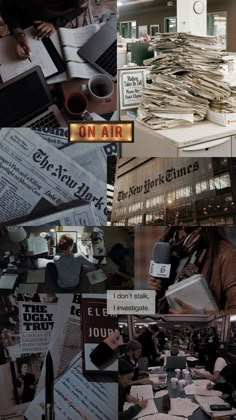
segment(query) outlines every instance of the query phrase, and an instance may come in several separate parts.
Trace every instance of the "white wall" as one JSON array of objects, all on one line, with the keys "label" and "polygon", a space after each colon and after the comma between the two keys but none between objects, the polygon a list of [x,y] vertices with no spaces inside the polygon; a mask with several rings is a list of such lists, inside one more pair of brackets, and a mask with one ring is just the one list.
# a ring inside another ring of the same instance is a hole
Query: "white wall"
[{"label": "white wall", "polygon": [[193,7],[196,0],[177,0],[177,32],[187,32],[191,33],[195,35],[200,35],[204,36],[207,35],[207,0],[200,0],[204,5],[204,10],[202,14],[196,14]]}]

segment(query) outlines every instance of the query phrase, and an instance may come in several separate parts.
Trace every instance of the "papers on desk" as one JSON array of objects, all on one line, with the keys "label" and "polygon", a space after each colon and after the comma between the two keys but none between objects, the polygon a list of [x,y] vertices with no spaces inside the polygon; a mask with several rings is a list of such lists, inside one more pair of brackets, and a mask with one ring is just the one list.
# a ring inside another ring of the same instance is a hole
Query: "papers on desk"
[{"label": "papers on desk", "polygon": [[[27,278],[26,283],[28,284],[32,284],[45,283],[45,270],[41,269],[43,270],[28,270],[27,274]],[[47,264],[49,262],[51,262],[47,260]]]},{"label": "papers on desk", "polygon": [[168,394],[168,390],[167,389],[165,390],[161,390],[156,392],[154,396],[154,398],[162,398],[163,396]]},{"label": "papers on desk", "polygon": [[48,247],[47,240],[39,236],[35,236],[35,234],[30,234],[29,238],[26,239],[27,243],[27,248],[30,253],[31,251],[33,255],[41,254],[44,253],[48,253]]},{"label": "papers on desk", "polygon": [[195,396],[195,398],[196,402],[200,405],[201,409],[207,414],[212,417],[219,417],[228,416],[232,416],[236,414],[236,409],[233,408],[232,410],[228,411],[213,411],[210,409],[210,405],[220,405],[224,404],[224,402],[221,398],[217,397],[196,396]]},{"label": "papers on desk", "polygon": [[195,410],[199,408],[199,405],[191,402],[189,399],[183,398],[171,398],[171,410],[170,408],[169,414],[173,415],[180,416],[188,417],[192,415]]},{"label": "papers on desk", "polygon": [[[206,384],[203,385],[199,384],[198,386],[197,381],[193,383],[188,385],[184,388],[186,396],[187,395],[193,395],[212,396],[217,396],[221,395],[221,392],[216,390],[209,390],[206,388]],[[208,383],[210,382],[208,381],[207,381]]]},{"label": "papers on desk", "polygon": [[17,276],[17,274],[4,274],[0,276],[0,289],[13,290],[16,282]]},{"label": "papers on desk", "polygon": [[225,54],[217,43],[217,38],[208,36],[204,37],[196,36],[186,33],[166,33],[159,34],[154,38],[152,48],[158,52],[157,56],[149,60],[148,64],[152,64],[152,74],[151,72],[152,83],[144,87],[142,91],[143,99],[138,110],[138,120],[153,129],[161,129],[189,125],[195,122],[203,120],[207,114],[209,101],[227,100],[231,95],[231,90],[228,84],[224,82],[224,73],[221,68],[222,59]]},{"label": "papers on desk", "polygon": [[[146,408],[142,409],[134,418],[135,419],[141,418],[145,416],[145,420],[146,418],[146,416],[157,413],[158,412],[157,408],[153,399],[148,399],[148,402]],[[127,403],[127,401],[124,405],[124,411],[128,409],[129,408],[135,404],[131,403]]]},{"label": "papers on desk", "polygon": [[38,285],[36,284],[32,284],[22,283],[19,285],[18,292],[19,294],[23,295],[28,294],[33,295],[37,293]]},{"label": "papers on desk", "polygon": [[30,55],[31,63],[28,59],[24,60],[18,58],[16,54],[16,39],[12,36],[8,36],[0,39],[0,53],[1,71],[0,71],[3,82],[5,82],[10,79],[38,65],[42,68],[43,73],[46,78],[58,72],[57,68],[46,49],[42,41],[37,40],[33,38],[33,27],[29,27],[25,31],[31,50],[31,57]]},{"label": "papers on desk", "polygon": [[144,399],[145,400],[154,398],[152,385],[136,385],[131,387],[130,395],[140,400]]},{"label": "papers on desk", "polygon": [[183,420],[183,418],[181,417],[176,416],[168,414],[161,413],[157,413],[149,416],[141,417],[140,420]]},{"label": "papers on desk", "polygon": [[163,373],[161,374],[149,374],[149,378],[153,383],[154,384],[163,384],[167,382],[167,374],[163,374]]},{"label": "papers on desk", "polygon": [[93,24],[82,27],[73,29],[63,28],[59,28],[58,31],[63,56],[67,66],[67,72],[69,79],[76,78],[82,78],[87,79],[99,72],[96,69],[81,58],[78,54],[79,49],[100,29],[100,25],[96,24]]},{"label": "papers on desk", "polygon": [[106,280],[107,278],[105,274],[102,269],[98,269],[100,270],[91,271],[86,273],[87,276],[89,280],[90,284],[94,285],[102,282]]}]

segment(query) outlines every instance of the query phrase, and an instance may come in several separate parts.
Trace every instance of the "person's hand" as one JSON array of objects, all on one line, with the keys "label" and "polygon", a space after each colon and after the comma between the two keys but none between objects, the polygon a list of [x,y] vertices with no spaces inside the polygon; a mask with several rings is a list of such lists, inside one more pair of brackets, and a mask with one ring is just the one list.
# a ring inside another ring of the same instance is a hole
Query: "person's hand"
[{"label": "person's hand", "polygon": [[141,385],[151,385],[154,383],[152,381],[147,378],[144,378],[139,381]]},{"label": "person's hand", "polygon": [[149,277],[147,281],[148,289],[153,290],[160,291],[161,289],[161,282],[160,280],[153,277]]},{"label": "person's hand", "polygon": [[142,400],[138,401],[138,403],[137,403],[141,409],[147,408],[146,407],[148,402],[149,401],[145,400],[140,401]]},{"label": "person's hand", "polygon": [[113,334],[106,338],[104,341],[113,351],[116,351],[118,348],[121,343],[122,345],[121,338],[119,330],[116,330]]},{"label": "person's hand", "polygon": [[31,51],[26,35],[23,33],[16,35],[16,52],[19,58],[24,59],[26,59],[30,56],[31,52]]},{"label": "person's hand", "polygon": [[38,20],[36,21],[34,21],[33,24],[35,25],[35,29],[34,38],[39,40],[52,34],[56,30],[55,26],[51,23]]},{"label": "person's hand", "polygon": [[134,404],[138,404],[139,400],[136,398],[130,395],[128,395],[127,398],[127,402],[134,403]]},{"label": "person's hand", "polygon": [[193,307],[184,302],[180,299],[179,298],[175,298],[176,303],[178,304],[180,308],[176,310],[170,308],[169,311],[170,314],[192,314],[193,312]]},{"label": "person's hand", "polygon": [[206,387],[207,390],[213,390],[214,389],[214,385],[210,383],[208,383]]}]

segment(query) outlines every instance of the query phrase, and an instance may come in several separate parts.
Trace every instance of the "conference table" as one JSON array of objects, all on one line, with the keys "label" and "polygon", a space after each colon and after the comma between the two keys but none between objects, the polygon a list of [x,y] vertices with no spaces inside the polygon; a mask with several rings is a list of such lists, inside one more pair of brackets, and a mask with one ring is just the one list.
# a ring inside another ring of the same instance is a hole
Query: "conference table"
[{"label": "conference table", "polygon": [[[167,378],[168,392],[170,398],[179,398],[188,399],[192,402],[196,403],[196,402],[193,395],[186,395],[184,391],[180,392],[177,388],[177,390],[173,390],[171,384],[171,378],[176,377],[175,372],[168,372]],[[190,420],[209,420],[210,417],[199,407],[198,409],[194,411],[192,415],[187,418]],[[154,401],[158,410],[159,413],[164,413],[163,409],[162,408],[162,399],[163,397],[159,398],[155,398]],[[192,383],[193,382],[190,376],[188,383]]]}]

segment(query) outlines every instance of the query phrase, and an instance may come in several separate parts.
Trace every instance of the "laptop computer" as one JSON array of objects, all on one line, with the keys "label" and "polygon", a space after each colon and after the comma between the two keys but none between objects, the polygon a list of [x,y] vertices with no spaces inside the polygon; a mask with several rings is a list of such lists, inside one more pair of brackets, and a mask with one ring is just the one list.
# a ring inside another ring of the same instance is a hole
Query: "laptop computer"
[{"label": "laptop computer", "polygon": [[79,56],[99,70],[99,71],[108,75],[113,79],[111,80],[116,80],[117,72],[117,17],[112,15],[110,19],[103,25],[99,31],[95,34],[79,49],[78,54]]},{"label": "laptop computer", "polygon": [[166,370],[184,369],[186,368],[186,363],[187,359],[186,356],[169,356],[171,357],[167,357],[166,362]]},{"label": "laptop computer", "polygon": [[0,117],[0,127],[18,127],[23,126],[32,128],[49,127],[63,127],[67,125],[59,109],[54,103],[49,89],[41,68],[36,66],[31,69],[11,79],[0,86],[0,106],[1,110]]}]

